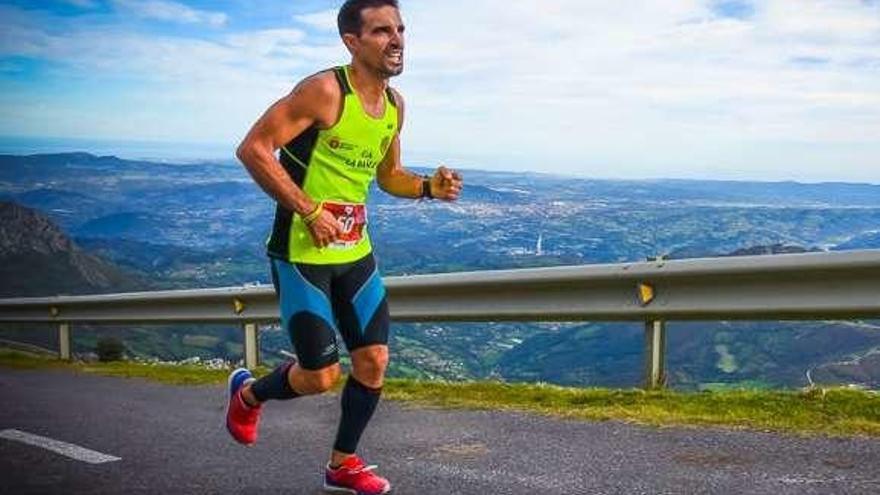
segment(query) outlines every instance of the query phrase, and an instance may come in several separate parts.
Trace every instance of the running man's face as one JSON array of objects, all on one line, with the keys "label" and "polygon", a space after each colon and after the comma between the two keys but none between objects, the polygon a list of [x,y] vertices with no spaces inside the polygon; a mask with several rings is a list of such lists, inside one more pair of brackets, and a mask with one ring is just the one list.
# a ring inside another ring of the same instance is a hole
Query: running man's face
[{"label": "running man's face", "polygon": [[365,9],[361,11],[363,27],[359,36],[347,34],[346,43],[355,58],[364,63],[386,79],[403,73],[404,26],[398,9],[390,6],[382,7]]}]

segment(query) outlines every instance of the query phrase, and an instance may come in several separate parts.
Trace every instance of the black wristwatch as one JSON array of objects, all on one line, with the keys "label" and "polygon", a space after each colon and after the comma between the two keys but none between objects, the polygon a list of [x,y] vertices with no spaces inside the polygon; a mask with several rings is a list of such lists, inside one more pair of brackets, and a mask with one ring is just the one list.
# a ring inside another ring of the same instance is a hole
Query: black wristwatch
[{"label": "black wristwatch", "polygon": [[435,199],[434,198],[431,192],[431,180],[430,176],[422,176],[422,189],[421,198]]}]

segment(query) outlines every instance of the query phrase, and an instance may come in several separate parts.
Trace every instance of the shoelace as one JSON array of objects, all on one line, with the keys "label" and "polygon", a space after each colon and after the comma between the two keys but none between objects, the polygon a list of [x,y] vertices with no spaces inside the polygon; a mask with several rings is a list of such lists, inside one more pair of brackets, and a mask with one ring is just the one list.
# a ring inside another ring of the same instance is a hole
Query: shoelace
[{"label": "shoelace", "polygon": [[252,419],[256,416],[259,415],[262,404],[255,406],[251,406],[247,404],[247,403],[241,395],[240,390],[237,394],[239,402],[243,407],[241,409],[243,417],[248,419]]},{"label": "shoelace", "polygon": [[358,474],[358,473],[371,471],[377,468],[379,466],[377,465],[364,465],[362,466],[357,468],[351,469],[353,468],[346,468],[348,473],[351,474]]}]

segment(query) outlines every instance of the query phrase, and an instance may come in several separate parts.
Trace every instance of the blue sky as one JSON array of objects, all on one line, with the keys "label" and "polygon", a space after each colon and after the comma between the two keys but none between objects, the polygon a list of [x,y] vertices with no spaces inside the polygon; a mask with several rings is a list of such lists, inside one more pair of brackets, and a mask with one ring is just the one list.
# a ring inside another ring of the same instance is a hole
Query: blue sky
[{"label": "blue sky", "polygon": [[[394,83],[406,96],[408,113],[403,142],[406,163],[429,167],[441,162],[465,168],[538,171],[596,177],[635,178],[665,177],[818,181],[880,181],[880,2],[873,0],[627,0],[619,2],[572,0],[519,1],[515,0],[401,0],[407,28],[407,69]],[[265,0],[197,1],[135,0],[0,1],[0,136],[155,142],[186,157],[211,148],[206,158],[229,157],[238,141],[264,109],[307,74],[348,60],[334,30],[338,1]]]}]

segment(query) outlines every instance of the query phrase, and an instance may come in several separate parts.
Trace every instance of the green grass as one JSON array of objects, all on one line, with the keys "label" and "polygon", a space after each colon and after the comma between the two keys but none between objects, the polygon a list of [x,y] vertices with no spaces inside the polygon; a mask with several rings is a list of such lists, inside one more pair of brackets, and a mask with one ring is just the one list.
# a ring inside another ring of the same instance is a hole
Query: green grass
[{"label": "green grass", "polygon": [[[384,397],[421,406],[451,408],[523,411],[558,417],[598,421],[611,420],[654,426],[709,426],[804,434],[880,436],[880,397],[877,393],[839,388],[783,391],[763,390],[727,390],[687,393],[670,391],[648,392],[637,389],[570,388],[541,384],[510,384],[498,382],[432,382],[404,379],[388,379]],[[224,384],[227,374],[225,370],[210,370],[197,366],[176,366],[139,364],[127,362],[107,363],[63,363],[51,357],[39,357],[15,351],[0,350],[0,366],[22,369],[52,368],[114,376],[143,378],[176,385]],[[269,371],[263,368],[258,374]]]},{"label": "green grass", "polygon": [[654,426],[712,426],[805,434],[880,436],[880,396],[871,392],[839,388],[796,391],[750,390],[728,390],[717,392],[686,393],[671,391],[649,392],[638,389],[569,388],[543,384],[511,384],[492,382],[472,382],[456,383],[389,380],[386,389],[390,398],[431,406],[458,408],[525,411],[561,417],[590,420],[614,420]]},{"label": "green grass", "polygon": [[[228,370],[212,370],[196,365],[185,365],[177,366],[173,365],[147,364],[121,361],[117,362],[97,363],[89,363],[79,362],[67,363],[50,356],[39,356],[11,350],[0,350],[0,366],[18,369],[58,369],[76,372],[130,378],[141,378],[173,385],[204,385],[224,383],[228,375]],[[258,370],[258,372],[266,372],[269,370]]]}]

